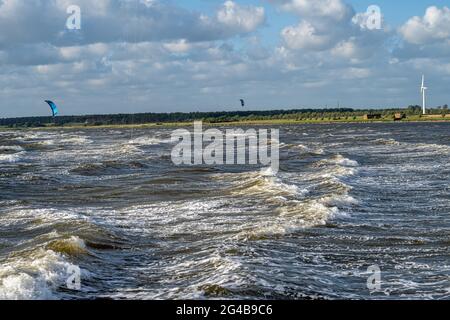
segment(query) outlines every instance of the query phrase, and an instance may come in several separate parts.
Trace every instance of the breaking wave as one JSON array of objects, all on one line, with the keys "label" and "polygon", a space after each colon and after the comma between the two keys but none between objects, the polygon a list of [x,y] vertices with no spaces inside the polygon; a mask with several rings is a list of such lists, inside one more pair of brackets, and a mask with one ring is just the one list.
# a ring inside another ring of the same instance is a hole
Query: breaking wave
[{"label": "breaking wave", "polygon": [[138,137],[131,140],[127,143],[134,145],[139,145],[143,146],[152,145],[166,144],[171,143],[171,139],[167,139],[154,137],[142,136],[143,137]]},{"label": "breaking wave", "polygon": [[19,162],[24,154],[24,152],[18,152],[20,153],[8,154],[0,154],[0,163],[14,163]]},{"label": "breaking wave", "polygon": [[339,155],[336,155],[331,158],[319,161],[318,164],[321,165],[337,165],[347,167],[358,167],[359,165],[359,163],[357,161],[346,158],[341,155],[337,154]]},{"label": "breaking wave", "polygon": [[67,271],[75,266],[67,261],[62,254],[49,250],[39,249],[30,256],[26,258],[19,258],[14,261],[5,263],[0,267],[0,299],[7,300],[39,300],[56,299],[55,292],[59,287],[65,285],[69,275]]},{"label": "breaking wave", "polygon": [[230,192],[235,195],[241,194],[242,195],[247,195],[251,194],[256,195],[263,195],[272,197],[277,196],[296,196],[300,197],[307,193],[308,189],[301,188],[295,184],[285,182],[274,173],[273,169],[269,167],[260,171],[241,174],[236,177],[231,177],[232,179],[236,179],[240,181],[245,181],[235,185]]},{"label": "breaking wave", "polygon": [[0,146],[0,152],[17,152],[24,151],[24,149],[20,146],[13,145],[11,146]]},{"label": "breaking wave", "polygon": [[93,142],[92,140],[82,136],[75,136],[73,137],[65,138],[58,141],[56,142],[63,144],[82,145],[94,143]]},{"label": "breaking wave", "polygon": [[47,245],[47,249],[51,250],[57,253],[73,256],[85,254],[88,252],[86,245],[84,241],[78,237],[73,236],[68,239],[56,240],[51,242]]},{"label": "breaking wave", "polygon": [[259,210],[267,211],[267,215],[261,215],[253,217],[253,227],[249,226],[239,233],[238,237],[254,240],[293,233],[306,228],[324,225],[331,219],[348,216],[354,206],[360,202],[349,194],[353,188],[339,178],[344,177],[348,178],[356,173],[359,165],[356,161],[337,155],[331,158],[319,161],[313,172],[305,172],[299,173],[300,177],[282,172],[276,174],[269,168],[260,172],[253,172],[241,174],[234,177],[234,186],[231,193],[234,197],[243,197],[255,200]]}]

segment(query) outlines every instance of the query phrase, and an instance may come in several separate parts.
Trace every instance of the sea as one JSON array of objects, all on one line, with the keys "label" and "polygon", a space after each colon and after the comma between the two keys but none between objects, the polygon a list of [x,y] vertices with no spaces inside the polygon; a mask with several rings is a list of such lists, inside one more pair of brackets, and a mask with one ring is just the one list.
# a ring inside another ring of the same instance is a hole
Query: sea
[{"label": "sea", "polygon": [[278,171],[254,165],[176,165],[171,161],[172,141],[170,128],[106,128],[11,130],[0,131],[0,299],[24,300],[63,299],[176,299],[365,299],[450,299],[450,123],[363,123],[357,124],[325,124],[279,125],[260,128],[279,129],[280,167]]}]

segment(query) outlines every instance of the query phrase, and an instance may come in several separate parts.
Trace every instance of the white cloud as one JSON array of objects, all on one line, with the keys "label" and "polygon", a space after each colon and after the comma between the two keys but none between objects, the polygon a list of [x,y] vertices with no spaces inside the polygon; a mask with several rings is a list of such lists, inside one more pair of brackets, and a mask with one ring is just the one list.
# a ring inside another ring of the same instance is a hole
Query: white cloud
[{"label": "white cloud", "polygon": [[[19,44],[46,43],[58,46],[66,46],[75,42],[80,45],[103,42],[107,43],[111,42],[174,41],[185,39],[190,42],[223,40],[254,31],[265,22],[264,7],[242,6],[227,0],[216,14],[210,17],[163,1],[95,0],[63,0],[41,1],[17,0],[5,0],[0,2],[0,30],[9,30],[0,34],[0,48]],[[81,7],[82,21],[82,29],[77,32],[67,31],[65,27],[68,16],[66,10],[69,5],[77,5]]]},{"label": "white cloud", "polygon": [[328,34],[319,34],[315,27],[307,21],[302,21],[296,26],[289,26],[282,30],[281,34],[283,39],[286,43],[289,48],[294,49],[321,50],[328,48],[333,40],[333,38]]},{"label": "white cloud", "polygon": [[410,43],[419,45],[431,43],[444,40],[450,40],[450,9],[447,7],[439,8],[431,5],[426,11],[425,15],[421,17],[416,16],[408,20],[400,29],[400,33],[403,35],[404,39]]},{"label": "white cloud", "polygon": [[264,23],[265,19],[265,11],[263,7],[241,6],[232,1],[226,1],[221,9],[217,12],[217,21],[231,28],[240,30],[245,32],[249,32],[253,31],[258,27]]},{"label": "white cloud", "polygon": [[372,30],[360,25],[367,21],[367,13],[355,13],[353,9],[341,0],[273,0],[286,10],[290,10],[298,14],[301,20],[298,25],[285,27],[281,32],[281,36],[287,49],[298,51],[305,54],[309,52],[309,58],[311,58],[311,54],[317,53],[316,61],[326,60],[336,59],[336,64],[346,63],[351,65],[364,62],[378,52],[386,53],[382,43],[388,38],[389,34],[388,30]]},{"label": "white cloud", "polygon": [[186,39],[182,39],[177,41],[166,43],[162,46],[168,50],[173,53],[185,53],[192,49],[192,44],[190,44]]},{"label": "white cloud", "polygon": [[293,12],[305,17],[327,18],[336,21],[340,21],[345,19],[353,15],[353,10],[350,6],[346,4],[341,0],[271,0],[271,2],[281,4],[282,8],[285,10]]}]

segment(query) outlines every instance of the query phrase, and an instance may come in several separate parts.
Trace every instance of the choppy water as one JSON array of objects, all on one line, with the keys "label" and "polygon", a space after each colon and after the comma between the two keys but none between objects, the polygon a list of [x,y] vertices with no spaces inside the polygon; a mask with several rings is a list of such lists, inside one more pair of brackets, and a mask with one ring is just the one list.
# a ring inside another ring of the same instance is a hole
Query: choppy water
[{"label": "choppy water", "polygon": [[[313,298],[392,299],[450,297],[450,207],[449,186],[450,124],[357,124],[280,126],[281,170],[275,175],[255,167],[175,167],[170,160],[171,145],[169,129],[123,130],[0,131],[0,299],[138,298],[142,299],[219,298],[260,298],[283,299]],[[366,286],[369,265],[379,265],[382,271],[382,292],[371,293]],[[67,269],[73,264],[82,268],[81,291],[69,290],[66,285]]]}]

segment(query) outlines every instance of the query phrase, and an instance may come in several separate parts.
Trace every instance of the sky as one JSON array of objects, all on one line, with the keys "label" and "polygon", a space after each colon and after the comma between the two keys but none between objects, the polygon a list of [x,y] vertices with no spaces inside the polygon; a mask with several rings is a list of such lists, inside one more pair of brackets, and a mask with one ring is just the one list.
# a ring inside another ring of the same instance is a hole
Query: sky
[{"label": "sky", "polygon": [[[49,115],[50,111],[44,100],[54,100],[58,105],[62,115],[152,112],[176,112],[242,110],[239,99],[246,99],[246,110],[337,107],[371,108],[404,107],[421,103],[420,87],[421,77],[425,73],[430,107],[450,103],[450,0],[232,0],[4,0],[0,0],[0,117],[40,116]],[[367,10],[372,4],[380,8],[379,16]],[[80,9],[79,16],[67,8],[76,5]]]}]

